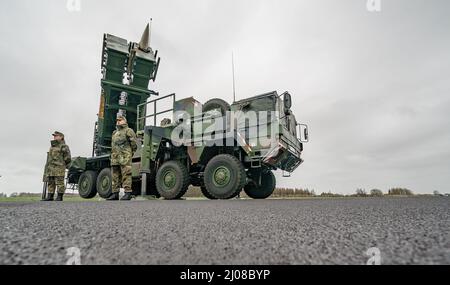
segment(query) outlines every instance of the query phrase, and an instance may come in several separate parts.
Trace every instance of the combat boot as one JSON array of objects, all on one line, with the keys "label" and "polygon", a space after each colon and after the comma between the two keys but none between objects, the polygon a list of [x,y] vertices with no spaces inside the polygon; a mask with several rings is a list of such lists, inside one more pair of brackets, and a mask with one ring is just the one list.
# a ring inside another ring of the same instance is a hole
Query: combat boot
[{"label": "combat boot", "polygon": [[43,201],[49,202],[50,201],[54,201],[54,193],[48,193],[47,196],[48,197],[42,200]]},{"label": "combat boot", "polygon": [[130,201],[132,198],[132,193],[126,192],[125,194],[121,199],[121,201]]},{"label": "combat boot", "polygon": [[110,201],[118,201],[119,199],[119,193],[117,192],[118,193],[113,193],[105,200]]},{"label": "combat boot", "polygon": [[63,198],[64,194],[60,193],[59,194],[58,192],[57,197],[55,201],[57,201],[62,202],[63,200]]}]

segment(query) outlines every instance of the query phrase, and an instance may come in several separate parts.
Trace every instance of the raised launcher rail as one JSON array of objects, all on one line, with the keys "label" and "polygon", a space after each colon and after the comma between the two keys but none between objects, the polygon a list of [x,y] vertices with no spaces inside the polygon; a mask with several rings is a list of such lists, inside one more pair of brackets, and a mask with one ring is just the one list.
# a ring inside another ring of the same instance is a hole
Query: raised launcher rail
[{"label": "raised launcher rail", "polygon": [[101,68],[103,77],[101,81],[101,97],[97,123],[96,122],[93,144],[93,156],[109,155],[111,148],[111,144],[112,134],[115,129],[117,115],[121,115],[127,118],[129,127],[137,131],[137,106],[146,102],[151,95],[158,95],[158,93],[148,89],[150,81],[155,81],[160,62],[157,51],[153,52],[149,45],[149,26],[147,26],[139,43],[134,42],[109,34],[105,34],[103,38],[103,42]]},{"label": "raised launcher rail", "polygon": [[160,63],[159,53],[150,47],[150,27],[148,24],[139,42],[134,42],[109,34],[104,34],[101,57],[101,71],[102,75],[100,101],[97,121],[94,128],[91,157],[74,157],[68,173],[68,184],[78,185],[80,195],[84,198],[93,198],[97,193],[104,198],[111,194],[111,181],[110,158],[112,134],[116,128],[116,121],[118,114],[127,118],[129,127],[136,131],[138,130],[137,113],[137,106],[144,103],[153,95],[158,95],[158,93],[149,89],[150,81],[155,81]]}]

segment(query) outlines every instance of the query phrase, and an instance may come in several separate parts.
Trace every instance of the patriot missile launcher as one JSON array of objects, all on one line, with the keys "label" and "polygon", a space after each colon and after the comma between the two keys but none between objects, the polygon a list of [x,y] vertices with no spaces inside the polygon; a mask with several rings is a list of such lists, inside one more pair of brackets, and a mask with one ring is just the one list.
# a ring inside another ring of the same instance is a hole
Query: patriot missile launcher
[{"label": "patriot missile launcher", "polygon": [[[276,186],[276,180],[273,171],[281,170],[286,174],[292,173],[304,162],[301,157],[304,143],[308,141],[308,129],[306,125],[298,124],[292,110],[292,96],[287,92],[280,95],[276,91],[244,99],[230,104],[221,99],[212,99],[203,104],[193,98],[177,100],[175,94],[151,99],[157,93],[148,89],[149,81],[155,80],[160,61],[149,45],[149,26],[147,26],[140,42],[135,43],[110,35],[105,35],[102,57],[102,88],[100,108],[94,136],[93,156],[89,158],[80,157],[73,159],[68,176],[69,183],[75,185],[81,197],[92,198],[98,195],[103,198],[108,198],[112,191],[110,163],[111,135],[115,128],[116,116],[121,115],[128,119],[129,126],[135,130],[138,136],[138,148],[132,159],[133,195],[151,195],[171,200],[182,198],[190,185],[200,187],[204,196],[210,199],[231,199],[243,191],[250,197],[256,199],[264,199],[271,196]],[[171,106],[163,111],[158,106],[164,100],[169,101]],[[159,124],[157,117],[166,116]]]}]

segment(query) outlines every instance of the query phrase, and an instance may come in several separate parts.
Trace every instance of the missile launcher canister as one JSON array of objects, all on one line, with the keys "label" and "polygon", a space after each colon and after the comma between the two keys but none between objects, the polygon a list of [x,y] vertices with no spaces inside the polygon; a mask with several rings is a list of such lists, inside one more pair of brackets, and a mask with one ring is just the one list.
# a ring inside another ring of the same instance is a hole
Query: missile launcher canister
[{"label": "missile launcher canister", "polygon": [[94,155],[98,156],[110,154],[111,136],[115,128],[115,123],[117,115],[122,115],[127,118],[130,128],[136,130],[137,106],[145,102],[154,92],[148,89],[150,80],[155,80],[159,65],[160,60],[149,46],[149,26],[148,24],[139,43],[129,42],[126,40],[109,34],[105,34],[103,40],[102,57],[101,68],[103,77],[101,81],[101,92],[100,107],[98,115],[98,121],[95,128],[94,147]]}]

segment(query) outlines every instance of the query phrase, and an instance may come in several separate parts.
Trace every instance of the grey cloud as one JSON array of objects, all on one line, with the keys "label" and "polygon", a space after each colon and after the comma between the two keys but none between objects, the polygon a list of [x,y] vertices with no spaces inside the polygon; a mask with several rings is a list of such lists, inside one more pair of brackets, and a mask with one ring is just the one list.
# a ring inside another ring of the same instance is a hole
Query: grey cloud
[{"label": "grey cloud", "polygon": [[89,155],[94,123],[98,109],[100,86],[99,62],[102,34],[106,32],[137,41],[147,21],[153,17],[152,47],[159,50],[162,60],[158,81],[150,87],[164,94],[176,92],[179,98],[194,96],[203,102],[212,97],[231,99],[231,51],[235,53],[238,97],[245,97],[272,90],[289,91],[294,95],[294,109],[300,121],[308,123],[311,129],[311,142],[305,146],[305,163],[290,179],[278,178],[281,186],[314,188],[318,192],[331,190],[349,194],[359,187],[387,189],[394,186],[411,187],[415,192],[430,193],[434,190],[449,192],[449,152],[450,64],[449,2],[445,1],[382,1],[382,13],[368,13],[365,8],[366,0],[340,1],[325,0],[315,1],[205,1],[90,1],[82,0],[82,12],[69,14],[63,0],[24,1],[26,0],[0,2],[0,50],[2,66],[0,77],[2,115],[8,119],[2,126],[0,156],[0,192],[39,192],[42,169],[52,130],[61,130],[66,133],[73,155]]}]

